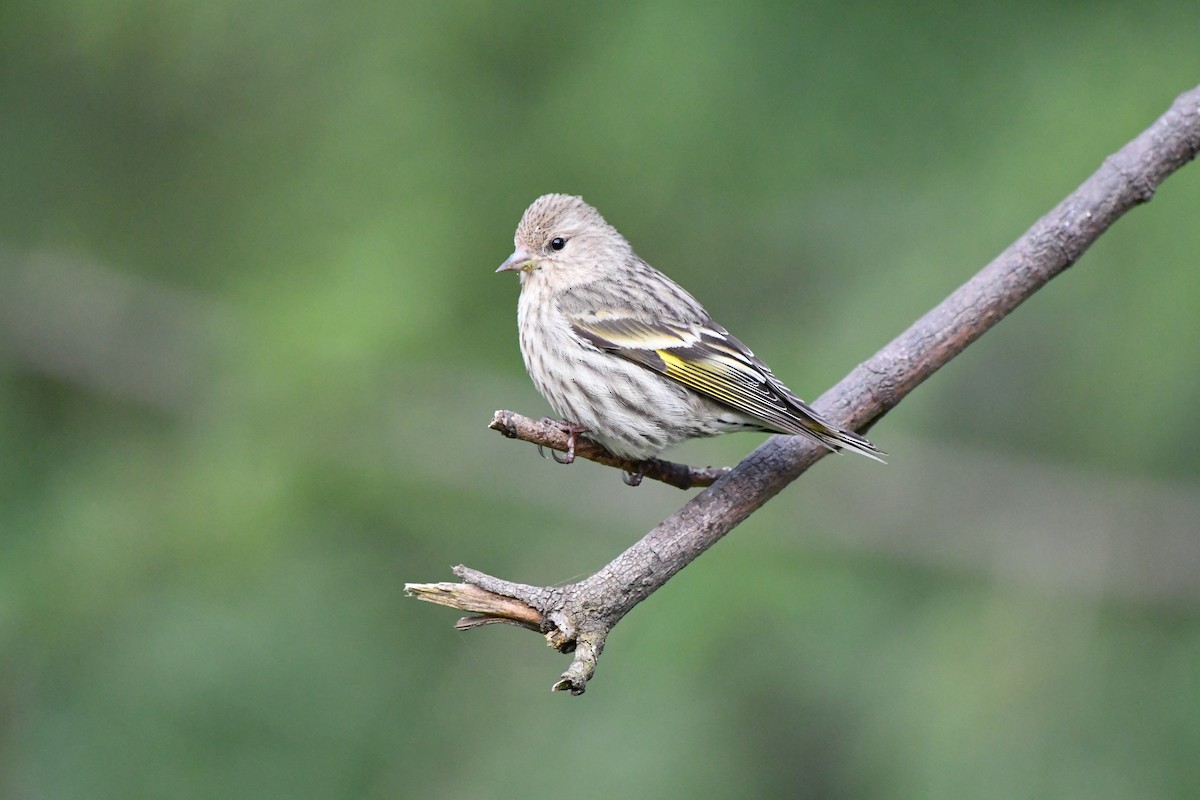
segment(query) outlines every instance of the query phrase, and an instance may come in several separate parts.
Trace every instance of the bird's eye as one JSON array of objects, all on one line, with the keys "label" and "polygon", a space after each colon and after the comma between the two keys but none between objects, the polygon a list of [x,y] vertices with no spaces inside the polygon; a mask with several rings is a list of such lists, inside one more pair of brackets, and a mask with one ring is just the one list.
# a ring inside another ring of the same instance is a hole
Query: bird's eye
[{"label": "bird's eye", "polygon": [[556,237],[550,241],[550,246],[552,250],[559,251],[565,247],[566,243],[565,239],[561,237]]}]

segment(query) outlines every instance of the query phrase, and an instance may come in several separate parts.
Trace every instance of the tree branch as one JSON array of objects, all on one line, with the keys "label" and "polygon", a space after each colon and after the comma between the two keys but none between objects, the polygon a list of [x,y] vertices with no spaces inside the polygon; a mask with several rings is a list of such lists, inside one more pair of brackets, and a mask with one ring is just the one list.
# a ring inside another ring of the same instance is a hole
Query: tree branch
[{"label": "tree branch", "polygon": [[[1105,230],[1131,208],[1150,200],[1159,184],[1200,152],[1200,90],[1200,86],[1180,96],[1166,113],[1120,151],[1106,159],[1097,171],[986,267],[815,402],[817,410],[835,422],[861,432],[874,423],[915,388],[1054,277],[1070,267]],[[453,570],[467,585],[526,605],[539,615],[536,626],[557,650],[576,653],[571,664],[553,688],[580,695],[593,674],[608,633],[623,616],[829,451],[802,437],[775,436],[764,443],[728,473],[595,574],[579,582],[561,587],[535,587],[512,583],[462,567]],[[430,599],[421,585],[408,585],[405,589],[423,599]],[[483,609],[485,616],[506,616]],[[471,611],[479,608],[447,603]]]},{"label": "tree branch", "polygon": [[[727,467],[694,467],[658,459],[634,461],[615,456],[602,446],[584,437],[578,437],[574,449],[574,455],[639,476],[663,482],[681,489],[707,487],[731,470]],[[497,410],[488,426],[508,438],[518,439],[565,453],[568,449],[568,432],[560,422],[546,418],[535,420],[511,411]]]}]

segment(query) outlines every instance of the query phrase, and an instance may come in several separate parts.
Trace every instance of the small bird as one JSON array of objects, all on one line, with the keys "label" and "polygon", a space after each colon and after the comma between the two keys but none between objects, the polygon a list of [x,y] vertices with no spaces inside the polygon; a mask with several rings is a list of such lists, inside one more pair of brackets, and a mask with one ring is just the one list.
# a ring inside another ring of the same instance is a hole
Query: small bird
[{"label": "small bird", "polygon": [[638,256],[627,240],[581,197],[549,193],[535,200],[524,213],[514,236],[515,250],[496,272],[519,272],[521,287],[518,309],[519,342],[525,366],[539,392],[568,426],[569,442],[565,463],[573,460],[576,437],[582,433],[619,457],[645,462],[684,440],[738,431],[761,431],[808,436],[831,450],[847,449],[881,462],[886,454],[864,438],[823,418],[778,380],[766,364],[714,320],[693,296]]}]

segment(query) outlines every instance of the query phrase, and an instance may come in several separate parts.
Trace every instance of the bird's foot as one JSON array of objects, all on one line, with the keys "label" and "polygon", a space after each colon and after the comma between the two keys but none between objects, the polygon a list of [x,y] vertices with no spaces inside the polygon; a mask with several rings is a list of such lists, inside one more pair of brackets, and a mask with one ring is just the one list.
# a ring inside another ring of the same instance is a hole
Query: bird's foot
[{"label": "bird's foot", "polygon": [[648,470],[653,464],[654,459],[649,459],[640,462],[637,470],[633,472],[622,472],[622,479],[625,484],[631,487],[635,487],[640,485]]},{"label": "bird's foot", "polygon": [[564,420],[558,423],[568,434],[567,448],[565,454],[561,457],[553,450],[551,454],[556,462],[562,464],[571,464],[576,458],[575,449],[579,434],[585,433],[589,428]]}]

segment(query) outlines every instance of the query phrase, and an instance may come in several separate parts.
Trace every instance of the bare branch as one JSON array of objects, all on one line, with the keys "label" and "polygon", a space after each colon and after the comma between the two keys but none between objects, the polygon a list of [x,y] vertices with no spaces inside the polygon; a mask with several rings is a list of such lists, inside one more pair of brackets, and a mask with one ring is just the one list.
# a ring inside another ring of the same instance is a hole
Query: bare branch
[{"label": "bare branch", "polygon": [[[691,467],[687,465],[655,459],[644,461],[634,461],[615,456],[602,446],[584,437],[578,437],[574,450],[574,455],[639,476],[659,481],[683,489],[707,487],[731,470],[727,467]],[[518,439],[565,453],[568,449],[568,432],[561,422],[545,418],[537,420],[507,410],[497,410],[488,426],[509,438]]]},{"label": "bare branch", "polygon": [[[1054,277],[1070,267],[1109,226],[1134,206],[1150,200],[1159,184],[1200,152],[1200,90],[1200,86],[1180,96],[1166,113],[1121,150],[1104,161],[1097,171],[985,268],[813,403],[819,412],[842,425],[863,432],[915,388]],[[541,628],[553,646],[565,652],[574,649],[574,660],[553,688],[582,694],[593,673],[608,633],[624,615],[829,451],[801,437],[773,436],[728,473],[595,574],[573,585],[548,588],[514,584],[461,567],[454,570],[465,583],[503,597],[518,599],[541,614]]]},{"label": "bare branch", "polygon": [[517,625],[541,632],[543,628],[544,619],[541,613],[518,599],[489,591],[469,583],[442,583],[423,584],[407,583],[404,588],[406,593],[421,600],[466,611],[475,612],[481,616],[461,618],[455,627],[466,629],[492,623],[505,623]]}]

